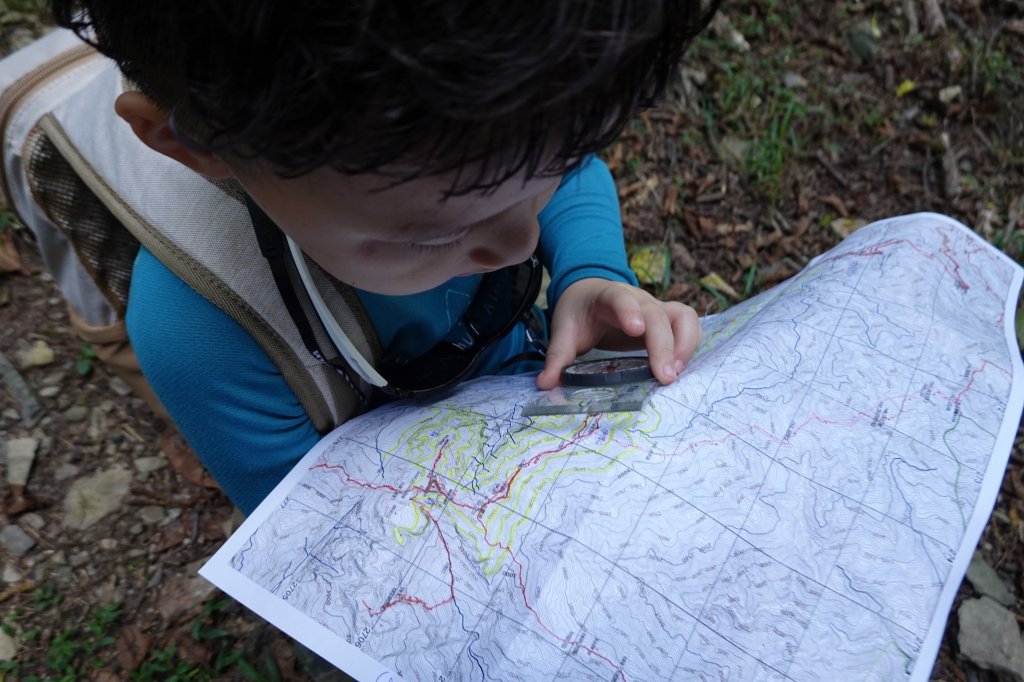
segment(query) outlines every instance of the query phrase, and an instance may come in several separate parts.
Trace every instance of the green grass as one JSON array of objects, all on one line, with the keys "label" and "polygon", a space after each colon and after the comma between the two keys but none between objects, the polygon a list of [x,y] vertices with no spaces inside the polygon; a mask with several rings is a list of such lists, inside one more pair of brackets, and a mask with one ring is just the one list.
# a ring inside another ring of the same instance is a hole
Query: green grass
[{"label": "green grass", "polygon": [[[80,621],[52,633],[29,625],[41,617],[47,622],[67,622],[76,620],[64,603],[64,597],[51,586],[41,586],[28,596],[26,609],[15,608],[7,612],[0,623],[3,632],[19,641],[20,657],[13,661],[0,662],[0,682],[13,678],[21,682],[74,682],[91,679],[99,669],[114,665],[117,655],[117,632],[122,620],[122,605],[115,602],[89,608]],[[190,637],[198,643],[210,645],[218,651],[209,665],[183,658],[173,645],[150,650],[135,670],[123,671],[134,682],[210,682],[230,676],[256,682],[278,682],[282,679],[275,660],[267,649],[255,657],[244,651],[230,633],[219,625],[233,600],[226,598],[207,603],[188,631]]]}]

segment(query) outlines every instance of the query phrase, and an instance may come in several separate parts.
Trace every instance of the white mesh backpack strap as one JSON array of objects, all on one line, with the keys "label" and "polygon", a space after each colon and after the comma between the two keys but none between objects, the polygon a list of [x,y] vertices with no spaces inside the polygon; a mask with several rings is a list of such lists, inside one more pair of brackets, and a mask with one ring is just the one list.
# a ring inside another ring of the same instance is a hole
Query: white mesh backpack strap
[{"label": "white mesh backpack strap", "polygon": [[[124,85],[115,65],[110,61],[87,89],[81,90],[41,119],[40,127],[66,161],[116,219],[176,275],[238,322],[266,351],[313,420],[314,427],[323,432],[344,421],[357,410],[357,398],[332,368],[325,367],[308,353],[276,290],[268,265],[259,252],[247,213],[238,196],[150,149],[137,140],[127,124],[115,117],[111,106]],[[332,296],[338,319],[347,325],[352,339],[369,358],[379,354],[376,337],[357,301],[340,296]],[[322,337],[323,347],[329,347],[329,340],[321,326],[314,331]]]},{"label": "white mesh backpack strap", "polygon": [[[97,279],[97,269],[89,267],[90,259],[81,257],[78,248],[62,225],[55,221],[54,202],[76,207],[79,220],[71,219],[79,227],[102,225],[110,217],[96,214],[97,203],[84,201],[80,185],[66,168],[54,169],[52,163],[57,157],[41,137],[37,123],[41,117],[90,83],[92,79],[104,66],[105,60],[70,31],[56,30],[6,57],[0,63],[0,135],[4,157],[0,166],[0,183],[6,203],[36,238],[46,267],[69,303],[89,325],[102,326],[114,323],[123,312],[123,297],[103,284],[105,273]],[[52,172],[53,192],[40,204],[38,173]]]}]

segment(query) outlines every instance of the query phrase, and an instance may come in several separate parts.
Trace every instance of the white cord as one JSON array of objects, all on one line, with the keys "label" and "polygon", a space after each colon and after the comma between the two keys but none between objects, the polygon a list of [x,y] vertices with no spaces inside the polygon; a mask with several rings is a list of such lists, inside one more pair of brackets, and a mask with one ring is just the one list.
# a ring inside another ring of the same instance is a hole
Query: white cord
[{"label": "white cord", "polygon": [[291,255],[302,282],[325,329],[346,362],[365,382],[377,387],[385,387],[388,383],[361,354],[340,327],[324,301],[315,285],[301,250],[290,237],[286,237]]}]

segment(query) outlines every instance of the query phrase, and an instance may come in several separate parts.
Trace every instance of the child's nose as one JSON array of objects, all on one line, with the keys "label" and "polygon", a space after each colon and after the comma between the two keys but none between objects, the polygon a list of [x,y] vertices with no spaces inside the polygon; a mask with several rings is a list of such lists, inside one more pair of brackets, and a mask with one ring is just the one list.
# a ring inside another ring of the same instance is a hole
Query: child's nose
[{"label": "child's nose", "polygon": [[478,266],[491,270],[520,263],[528,259],[535,251],[539,235],[539,227],[535,218],[515,226],[507,225],[480,235],[479,241],[469,251],[467,255],[471,262]]}]

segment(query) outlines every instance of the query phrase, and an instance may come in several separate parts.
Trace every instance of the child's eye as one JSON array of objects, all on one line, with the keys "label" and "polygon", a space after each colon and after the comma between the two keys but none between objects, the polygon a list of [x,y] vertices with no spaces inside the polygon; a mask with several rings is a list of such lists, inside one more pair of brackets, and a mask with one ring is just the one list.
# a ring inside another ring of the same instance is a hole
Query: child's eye
[{"label": "child's eye", "polygon": [[409,242],[409,246],[415,250],[419,251],[442,250],[452,248],[458,245],[463,237],[469,232],[470,227],[468,226],[453,232],[426,240]]},{"label": "child's eye", "polygon": [[459,245],[461,241],[461,238],[438,243],[426,242],[410,242],[409,247],[415,251],[418,252],[444,251],[455,247]]}]

